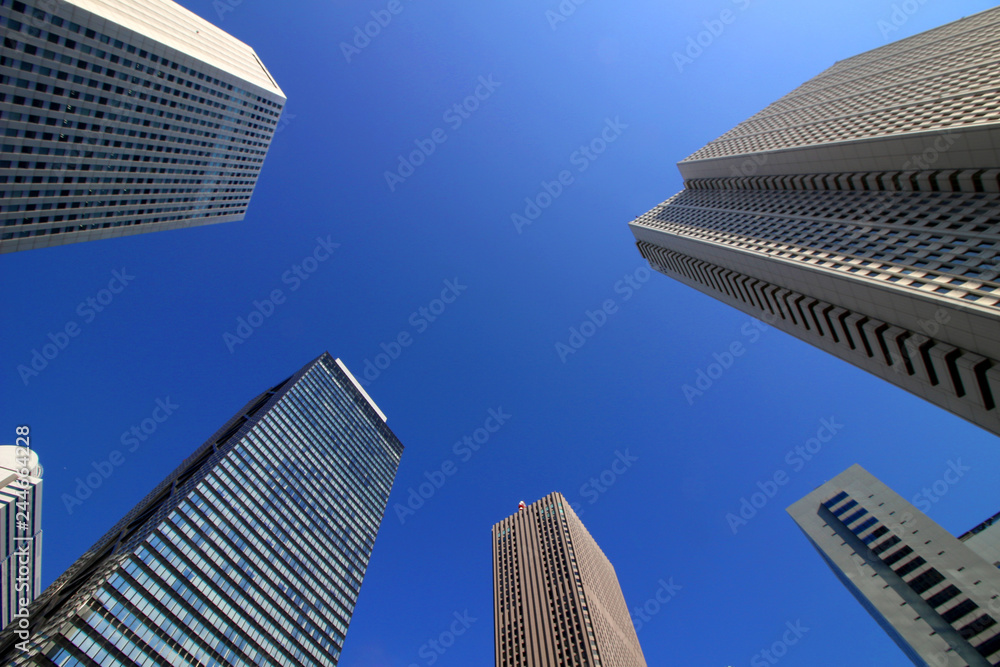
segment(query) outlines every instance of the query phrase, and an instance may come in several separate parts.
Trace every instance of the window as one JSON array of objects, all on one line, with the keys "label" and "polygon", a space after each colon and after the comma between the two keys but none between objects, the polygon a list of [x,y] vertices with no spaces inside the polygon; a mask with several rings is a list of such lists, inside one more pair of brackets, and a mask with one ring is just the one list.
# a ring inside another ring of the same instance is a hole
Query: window
[{"label": "window", "polygon": [[933,568],[928,570],[907,583],[913,590],[919,594],[923,593],[946,579],[940,572]]},{"label": "window", "polygon": [[859,534],[877,523],[877,519],[874,517],[870,517],[850,530],[856,534]]},{"label": "window", "polygon": [[889,530],[884,526],[880,526],[862,540],[867,544],[869,544],[875,540],[889,532]]},{"label": "window", "polygon": [[965,639],[969,639],[977,635],[997,623],[991,616],[984,614],[975,620],[959,629],[959,634]]},{"label": "window", "polygon": [[878,555],[886,551],[893,546],[901,542],[900,538],[894,535],[888,539],[872,548],[873,554]]},{"label": "window", "polygon": [[833,512],[836,516],[840,517],[848,510],[858,505],[857,501],[852,499],[847,503]]},{"label": "window", "polygon": [[842,520],[844,524],[849,524],[863,516],[869,512],[863,508],[851,514]]},{"label": "window", "polygon": [[883,560],[886,565],[892,565],[913,552],[912,548],[907,545],[887,556]]},{"label": "window", "polygon": [[842,491],[827,501],[822,504],[828,508],[836,504],[842,500],[848,497],[847,493]]},{"label": "window", "polygon": [[970,600],[965,600],[951,609],[941,614],[945,621],[950,624],[974,610],[978,608],[977,604]]},{"label": "window", "polygon": [[914,571],[926,563],[926,562],[922,557],[918,556],[912,560],[900,567],[894,570],[898,575],[902,577]]}]

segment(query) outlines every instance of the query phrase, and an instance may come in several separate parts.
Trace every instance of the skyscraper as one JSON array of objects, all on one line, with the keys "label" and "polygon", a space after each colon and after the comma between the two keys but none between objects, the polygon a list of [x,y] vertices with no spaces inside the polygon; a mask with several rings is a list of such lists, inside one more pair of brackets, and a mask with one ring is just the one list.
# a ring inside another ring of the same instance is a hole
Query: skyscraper
[{"label": "skyscraper", "polygon": [[169,0],[0,0],[0,25],[4,26],[4,48],[0,71],[0,253],[243,219],[286,98],[250,47]]},{"label": "skyscraper", "polygon": [[[22,601],[31,602],[41,591],[42,530],[41,525],[42,485],[42,470],[36,453],[28,447],[0,446],[0,592],[0,629],[4,628],[23,608]],[[30,436],[25,436],[24,442],[30,443]]]},{"label": "skyscraper", "polygon": [[[1000,514],[956,538],[857,464],[788,507],[788,511],[833,572],[918,667],[988,667],[1000,664]],[[832,661],[849,665],[851,656],[845,654]]]},{"label": "skyscraper", "polygon": [[337,665],[346,634],[402,452],[402,446],[387,426],[383,415],[340,361],[324,354],[284,381],[253,399],[188,458],[46,590],[30,609],[30,635],[27,639],[6,630],[0,637],[0,664],[110,665],[114,664],[223,665]]},{"label": "skyscraper", "polygon": [[686,189],[630,223],[640,251],[655,269],[893,383],[988,430],[1000,434],[1000,124],[1000,108],[994,91],[1000,83],[1000,9],[993,9],[840,62],[679,163]]},{"label": "skyscraper", "polygon": [[493,526],[495,653],[497,667],[645,667],[646,663],[613,567],[563,496],[555,491],[531,505],[522,504],[518,512]]}]

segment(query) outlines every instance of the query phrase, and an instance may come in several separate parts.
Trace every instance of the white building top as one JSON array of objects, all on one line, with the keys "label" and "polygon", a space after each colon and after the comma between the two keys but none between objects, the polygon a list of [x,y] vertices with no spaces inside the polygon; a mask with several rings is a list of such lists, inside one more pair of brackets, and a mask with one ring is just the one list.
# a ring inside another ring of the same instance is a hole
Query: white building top
[{"label": "white building top", "polygon": [[67,4],[73,5],[184,53],[278,95],[286,97],[251,47],[174,2],[167,0],[67,0]]},{"label": "white building top", "polygon": [[383,421],[387,423],[387,417],[379,408],[361,385],[347,368],[345,364],[338,358],[335,361],[339,367],[347,376],[358,390],[364,397],[370,405]]}]

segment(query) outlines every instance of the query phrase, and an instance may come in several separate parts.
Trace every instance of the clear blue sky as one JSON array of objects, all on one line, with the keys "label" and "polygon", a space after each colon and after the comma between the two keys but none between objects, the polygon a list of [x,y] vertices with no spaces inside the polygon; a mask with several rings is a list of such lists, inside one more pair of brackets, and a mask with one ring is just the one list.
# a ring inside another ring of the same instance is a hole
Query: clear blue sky
[{"label": "clear blue sky", "polygon": [[[210,0],[185,0],[185,5],[253,46],[287,94],[286,121],[271,148],[245,221],[15,254],[0,261],[3,412],[0,441],[13,442],[15,425],[28,423],[45,469],[44,584],[51,582],[164,476],[249,399],[327,349],[362,378],[366,364],[401,335],[410,342],[367,387],[406,449],[340,663],[346,667],[490,665],[493,659],[490,526],[528,502],[557,489],[582,508],[581,517],[614,565],[631,608],[654,599],[662,580],[682,587],[638,632],[650,665],[741,666],[767,664],[758,654],[780,640],[789,622],[808,629],[781,660],[781,665],[905,665],[903,655],[839,583],[784,512],[786,506],[857,461],[909,499],[941,478],[951,460],[971,468],[928,512],[949,530],[962,532],[998,510],[995,437],[773,329],[753,334],[748,317],[661,275],[647,276],[626,223],[683,187],[675,163],[838,60],[990,7],[984,0],[915,0],[888,36],[878,26],[895,12],[890,0],[845,0],[841,2],[588,0],[564,21],[549,22],[558,0],[487,2],[401,0],[389,24],[348,62],[341,45],[391,2],[302,2],[289,5],[243,0],[221,16]],[[177,407],[71,515],[62,498],[167,398]],[[779,470],[791,479],[735,536],[724,518]],[[26,387],[15,369],[71,321],[82,330]],[[691,406],[681,389],[736,340],[748,350]],[[223,336],[276,288],[286,297],[244,343],[228,348]],[[394,507],[450,460],[457,470],[418,511],[401,521]],[[563,362],[556,348],[610,299],[605,323]],[[78,309],[122,269],[135,278],[101,313]],[[811,461],[785,457],[815,435],[825,418],[843,426]],[[384,172],[436,136],[435,151],[391,189]],[[501,408],[510,418],[476,451],[455,446]],[[316,250],[318,237],[338,246],[295,290],[294,267]],[[558,194],[532,222],[517,229],[510,218],[546,189]],[[696,58],[678,68],[675,58],[710,22],[719,32]],[[464,613],[476,619],[442,655],[430,646]],[[592,158],[576,151],[602,134],[615,140]],[[478,89],[481,97],[463,117],[453,110]],[[608,474],[619,453],[637,460]]]}]

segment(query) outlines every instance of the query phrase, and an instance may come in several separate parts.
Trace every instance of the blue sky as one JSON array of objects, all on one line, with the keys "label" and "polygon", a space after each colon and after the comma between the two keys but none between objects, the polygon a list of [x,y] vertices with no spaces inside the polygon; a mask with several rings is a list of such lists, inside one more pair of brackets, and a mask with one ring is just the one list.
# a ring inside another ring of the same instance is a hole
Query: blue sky
[{"label": "blue sky", "polygon": [[[13,442],[15,425],[28,424],[45,469],[44,584],[51,582],[167,473],[252,397],[328,349],[361,378],[371,362],[367,387],[406,449],[343,653],[344,667],[487,666],[493,659],[490,525],[555,489],[577,505],[582,519],[615,566],[629,607],[648,607],[638,635],[650,665],[747,666],[774,664],[761,654],[797,626],[796,643],[778,649],[781,665],[905,665],[903,655],[833,576],[783,509],[855,462],[910,499],[940,479],[953,461],[970,468],[927,512],[952,532],[962,532],[997,511],[995,438],[966,422],[644,267],[626,223],[681,189],[676,162],[839,60],[988,8],[990,2],[851,0],[835,3],[747,0],[688,3],[636,0],[569,2],[536,2],[301,2],[292,7],[254,0],[186,0],[182,4],[253,46],[290,99],[243,222],[16,253],[0,261],[3,290],[3,441]],[[159,400],[172,412],[89,497],[69,509],[62,498],[118,448],[123,434],[156,414]],[[703,395],[687,401],[682,389],[736,341],[747,349]],[[81,329],[38,376],[23,382],[16,369],[72,322]],[[226,336],[276,289],[285,297],[244,342],[227,344]],[[735,535],[726,518],[763,485],[775,494]],[[444,467],[455,471],[415,513],[399,512],[412,492]],[[827,420],[837,432],[809,461],[794,454]],[[388,22],[364,48],[343,49],[374,12]],[[87,308],[118,271],[129,282],[100,313]],[[474,437],[494,411],[505,423],[476,450],[455,444]],[[422,146],[427,154],[411,172],[399,160]],[[668,604],[652,604],[663,582],[675,586]],[[456,614],[465,619],[460,636],[448,636]],[[703,48],[679,58],[703,30]],[[766,483],[781,471],[789,481],[776,489]],[[295,266],[315,270],[296,282]]]}]

